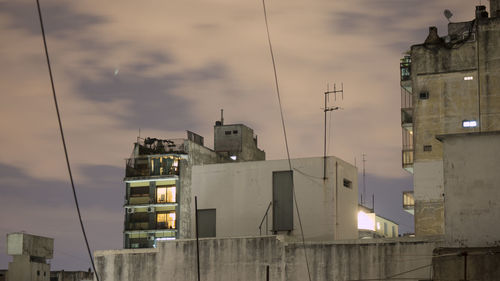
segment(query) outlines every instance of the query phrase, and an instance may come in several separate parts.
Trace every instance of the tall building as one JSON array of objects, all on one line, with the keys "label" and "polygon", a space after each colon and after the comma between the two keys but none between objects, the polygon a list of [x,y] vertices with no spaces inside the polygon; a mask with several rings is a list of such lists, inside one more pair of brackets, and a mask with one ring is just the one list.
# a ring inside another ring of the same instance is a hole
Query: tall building
[{"label": "tall building", "polygon": [[[435,136],[440,135],[467,133],[482,133],[500,130],[500,0],[490,0],[490,17],[485,6],[477,6],[474,20],[464,22],[449,22],[448,27],[448,34],[440,37],[436,27],[429,27],[429,34],[424,43],[411,46],[411,51],[401,60],[401,116],[403,136],[402,165],[404,169],[413,174],[413,198],[406,192],[405,203],[414,201],[414,210],[415,222],[415,232],[417,236],[428,235],[444,235],[444,207],[445,198],[443,170],[443,145]],[[409,205],[404,206],[409,210]]]},{"label": "tall building", "polygon": [[191,237],[191,214],[192,210],[191,181],[192,165],[241,161],[265,160],[265,152],[257,147],[257,138],[254,134],[252,129],[242,124],[224,125],[222,117],[214,127],[214,141],[215,151],[204,146],[204,138],[188,130],[186,139],[162,139],[152,138],[138,139],[134,146],[131,158],[126,160],[126,171],[124,180],[126,184],[124,235],[124,248],[143,248],[154,247],[157,240],[164,240]]}]

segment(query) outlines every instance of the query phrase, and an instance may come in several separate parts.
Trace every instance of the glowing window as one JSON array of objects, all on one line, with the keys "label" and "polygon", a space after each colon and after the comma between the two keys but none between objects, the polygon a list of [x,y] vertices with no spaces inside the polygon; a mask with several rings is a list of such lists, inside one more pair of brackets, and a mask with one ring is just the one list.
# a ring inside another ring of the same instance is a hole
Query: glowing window
[{"label": "glowing window", "polygon": [[157,213],[157,228],[160,229],[175,229],[176,227],[176,215],[175,211],[169,211],[171,212],[161,213]]},{"label": "glowing window", "polygon": [[176,201],[176,187],[174,186],[161,186],[156,188],[156,202],[159,203],[175,203]]},{"label": "glowing window", "polygon": [[466,128],[470,128],[477,127],[477,121],[473,120],[464,120],[462,123],[462,127]]},{"label": "glowing window", "polygon": [[473,76],[467,76],[465,77],[464,78],[465,81],[473,80]]},{"label": "glowing window", "polygon": [[377,230],[380,230],[381,229],[380,222],[378,222],[376,223],[377,227]]},{"label": "glowing window", "polygon": [[229,157],[233,160],[237,160],[237,156],[233,155]]}]

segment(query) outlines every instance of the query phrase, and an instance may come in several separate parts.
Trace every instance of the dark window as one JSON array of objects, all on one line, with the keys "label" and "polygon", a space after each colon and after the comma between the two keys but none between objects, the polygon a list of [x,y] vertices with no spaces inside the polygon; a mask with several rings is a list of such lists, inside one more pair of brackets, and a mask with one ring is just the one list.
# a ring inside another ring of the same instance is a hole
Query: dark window
[{"label": "dark window", "polygon": [[424,145],[423,148],[424,151],[432,151],[432,145]]},{"label": "dark window", "polygon": [[238,131],[237,130],[233,130],[233,134],[238,134]]},{"label": "dark window", "polygon": [[347,179],[343,179],[343,186],[348,188],[352,188],[352,181],[351,181]]},{"label": "dark window", "polygon": [[273,173],[273,231],[289,231],[293,230],[293,171],[278,171]]},{"label": "dark window", "polygon": [[37,276],[40,276],[40,272],[41,271],[37,270]]},{"label": "dark window", "polygon": [[429,99],[429,92],[425,92],[427,91],[423,92],[420,92],[419,97],[421,99]]},{"label": "dark window", "polygon": [[199,209],[198,212],[198,230],[199,236],[200,238],[207,237],[216,237],[216,209]]},{"label": "dark window", "polygon": [[231,133],[231,131],[225,131],[225,135],[230,135]]},{"label": "dark window", "polygon": [[142,197],[149,196],[149,186],[142,186],[140,187],[131,187],[130,190],[130,197]]}]

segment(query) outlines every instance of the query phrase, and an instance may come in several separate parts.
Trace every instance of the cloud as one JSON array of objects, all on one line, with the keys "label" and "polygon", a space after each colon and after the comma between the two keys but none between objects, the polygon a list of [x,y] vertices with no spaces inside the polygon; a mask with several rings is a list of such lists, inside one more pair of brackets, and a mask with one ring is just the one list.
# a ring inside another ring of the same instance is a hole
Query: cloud
[{"label": "cloud", "polygon": [[[0,220],[2,224],[0,235],[4,240],[6,233],[21,231],[55,238],[55,262],[65,270],[72,269],[87,270],[81,267],[83,260],[87,259],[75,208],[71,187],[69,181],[55,181],[36,178],[28,175],[20,169],[0,163],[0,189],[3,193],[0,197],[0,205],[3,210],[0,214]],[[80,167],[85,176],[91,180],[83,182],[75,178],[76,188],[83,220],[93,249],[120,248],[122,238],[124,185],[122,181],[123,175],[123,169],[104,165],[88,165]],[[3,250],[0,256],[0,268],[6,268],[8,257]]]},{"label": "cloud", "polygon": [[[69,3],[63,3],[47,2],[45,1],[41,3],[41,9],[45,30],[48,35],[61,38],[70,36],[75,32],[79,32],[91,26],[106,23],[107,21],[104,17],[85,13],[75,10]],[[34,1],[28,2],[14,1],[0,3],[0,13],[8,18],[8,28],[24,30],[35,35],[40,35],[41,31],[36,4]]]}]

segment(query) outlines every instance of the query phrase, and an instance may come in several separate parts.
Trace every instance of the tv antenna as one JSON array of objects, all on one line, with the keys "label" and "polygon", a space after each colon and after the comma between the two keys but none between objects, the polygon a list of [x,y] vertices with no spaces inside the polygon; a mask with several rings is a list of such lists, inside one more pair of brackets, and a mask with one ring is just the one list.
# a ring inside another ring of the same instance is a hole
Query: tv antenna
[{"label": "tv antenna", "polygon": [[325,104],[323,109],[324,113],[324,166],[324,175],[323,180],[326,180],[326,168],[327,152],[326,148],[327,140],[327,112],[342,109],[338,106],[328,107],[329,96],[332,92],[334,94],[334,99],[336,102],[337,98],[337,94],[341,94],[342,101],[343,99],[343,83],[341,83],[341,89],[337,90],[336,85],[335,83],[334,85],[334,89],[331,91],[329,88],[329,84],[327,84],[327,91],[324,92],[325,100]]}]

